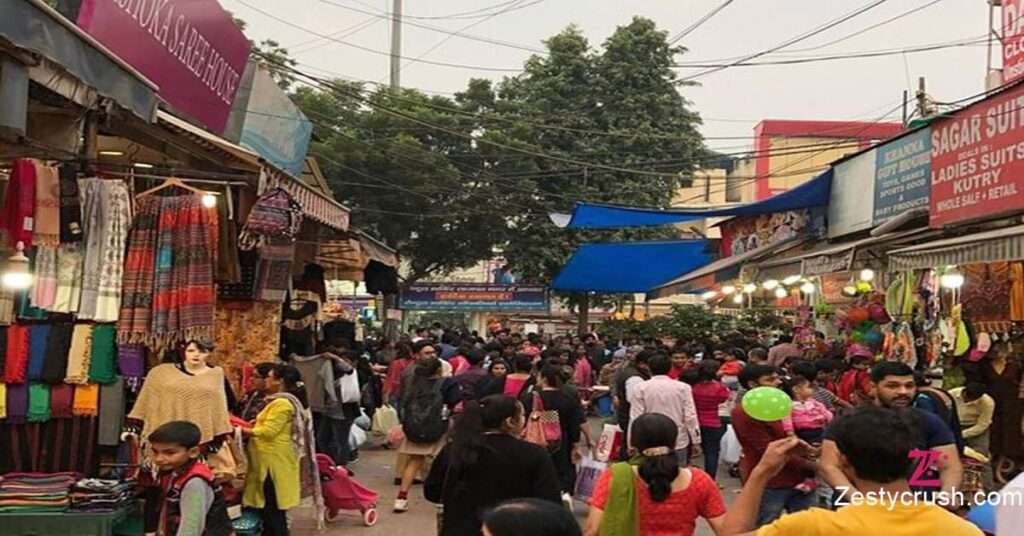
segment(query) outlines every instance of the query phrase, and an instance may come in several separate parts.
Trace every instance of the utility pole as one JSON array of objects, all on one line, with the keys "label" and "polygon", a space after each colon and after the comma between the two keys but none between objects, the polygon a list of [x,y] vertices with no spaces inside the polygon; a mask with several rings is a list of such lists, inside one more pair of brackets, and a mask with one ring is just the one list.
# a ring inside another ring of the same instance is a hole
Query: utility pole
[{"label": "utility pole", "polygon": [[402,24],[401,20],[402,14],[402,0],[393,0],[392,15],[391,49],[390,52],[390,87],[397,90],[400,86],[401,54],[401,38]]},{"label": "utility pole", "polygon": [[919,77],[919,86],[916,94],[917,106],[917,111],[921,119],[928,118],[931,114],[931,112],[926,91],[925,77]]},{"label": "utility pole", "polygon": [[905,128],[908,124],[908,108],[909,90],[903,90],[902,97],[902,123]]}]

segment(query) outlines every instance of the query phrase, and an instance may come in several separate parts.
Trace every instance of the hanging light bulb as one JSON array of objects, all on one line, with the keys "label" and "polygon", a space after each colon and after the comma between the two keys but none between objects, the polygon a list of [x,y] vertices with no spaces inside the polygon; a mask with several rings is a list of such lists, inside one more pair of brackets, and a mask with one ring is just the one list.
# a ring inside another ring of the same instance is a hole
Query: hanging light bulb
[{"label": "hanging light bulb", "polygon": [[875,276],[875,272],[872,270],[867,268],[860,271],[860,280],[862,281],[869,282],[873,280]]},{"label": "hanging light bulb", "polygon": [[744,293],[750,294],[756,291],[757,289],[757,285],[753,283],[749,283],[744,285],[742,289]]},{"label": "hanging light bulb", "polygon": [[792,285],[799,281],[801,277],[801,276],[797,275],[793,275],[787,277],[783,279],[782,283],[788,286],[788,285]]},{"label": "hanging light bulb", "polygon": [[766,290],[772,290],[777,288],[780,284],[778,280],[770,279],[763,282],[762,287]]},{"label": "hanging light bulb", "polygon": [[736,287],[732,285],[726,285],[721,288],[722,295],[730,295],[736,292]]},{"label": "hanging light bulb", "polygon": [[789,295],[788,294],[787,290],[781,287],[777,287],[779,288],[776,288],[774,293],[775,297],[781,299],[785,298]]},{"label": "hanging light bulb", "polygon": [[738,305],[742,305],[744,301],[744,298],[742,294],[736,294],[733,298],[733,303]]},{"label": "hanging light bulb", "polygon": [[33,279],[32,275],[29,270],[29,260],[24,254],[24,243],[20,241],[16,243],[16,249],[15,254],[8,259],[8,263],[6,269],[0,277],[0,282],[4,287],[14,290],[24,290],[31,286]]},{"label": "hanging light bulb", "polygon": [[815,284],[809,281],[802,284],[800,288],[801,291],[806,294],[813,294],[816,289]]},{"label": "hanging light bulb", "polygon": [[952,289],[958,289],[964,284],[964,276],[954,267],[950,267],[940,278],[940,284],[943,288]]},{"label": "hanging light bulb", "polygon": [[217,198],[214,194],[207,193],[202,196],[201,200],[204,207],[208,208],[212,208],[216,207],[217,203]]},{"label": "hanging light bulb", "polygon": [[717,292],[713,290],[705,292],[700,296],[705,300],[709,300],[715,298],[718,294],[718,292]]}]

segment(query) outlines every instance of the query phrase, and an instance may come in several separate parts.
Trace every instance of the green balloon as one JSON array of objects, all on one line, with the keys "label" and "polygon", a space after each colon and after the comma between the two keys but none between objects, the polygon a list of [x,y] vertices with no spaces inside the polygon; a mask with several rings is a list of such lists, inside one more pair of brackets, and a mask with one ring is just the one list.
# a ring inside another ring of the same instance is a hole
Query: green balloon
[{"label": "green balloon", "polygon": [[745,413],[753,419],[766,422],[779,421],[790,415],[792,408],[792,401],[788,395],[780,389],[772,387],[758,387],[747,392],[743,397],[741,404]]}]

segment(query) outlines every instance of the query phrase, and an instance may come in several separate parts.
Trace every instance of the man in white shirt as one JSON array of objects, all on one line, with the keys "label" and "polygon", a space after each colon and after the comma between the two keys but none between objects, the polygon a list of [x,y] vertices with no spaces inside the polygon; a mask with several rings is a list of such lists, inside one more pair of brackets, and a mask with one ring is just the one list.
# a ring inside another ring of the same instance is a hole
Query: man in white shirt
[{"label": "man in white shirt", "polygon": [[657,413],[665,415],[675,422],[679,430],[676,446],[677,456],[681,464],[689,463],[688,447],[693,446],[696,455],[699,451],[701,440],[699,424],[691,388],[688,384],[671,378],[668,374],[672,367],[671,360],[663,354],[658,353],[649,358],[648,363],[652,376],[649,380],[636,382],[631,390],[627,381],[627,396],[630,400],[630,423],[640,416],[647,413]]}]

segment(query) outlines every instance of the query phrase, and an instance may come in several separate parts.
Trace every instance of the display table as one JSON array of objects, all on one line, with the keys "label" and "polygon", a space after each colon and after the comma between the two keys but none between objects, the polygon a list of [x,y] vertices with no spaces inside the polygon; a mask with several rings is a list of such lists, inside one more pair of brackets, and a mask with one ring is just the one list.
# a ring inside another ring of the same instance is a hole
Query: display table
[{"label": "display table", "polygon": [[0,534],[7,536],[110,536],[126,534],[119,530],[115,532],[119,525],[125,524],[134,515],[140,511],[136,503],[132,503],[120,509],[110,512],[51,512],[29,513],[0,513]]}]

